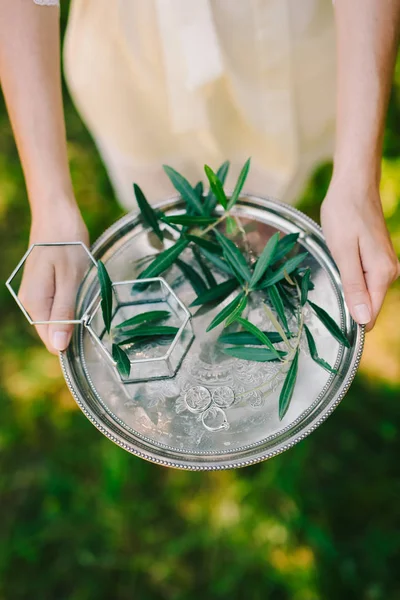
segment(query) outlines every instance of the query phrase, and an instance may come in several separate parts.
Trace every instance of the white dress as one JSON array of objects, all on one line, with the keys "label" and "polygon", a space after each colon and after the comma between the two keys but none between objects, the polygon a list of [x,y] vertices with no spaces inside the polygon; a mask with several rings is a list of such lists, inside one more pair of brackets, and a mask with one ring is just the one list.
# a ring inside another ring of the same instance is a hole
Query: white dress
[{"label": "white dress", "polygon": [[231,187],[245,158],[252,156],[252,166],[246,190],[294,203],[315,164],[332,155],[334,126],[335,66],[333,8],[330,0],[72,0],[64,50],[64,69],[71,94],[103,157],[119,200],[127,209],[134,206],[132,182],[137,182],[153,202],[172,193],[172,188],[162,169],[162,164],[170,164],[187,176],[192,183],[204,178],[203,166],[206,162],[216,169],[225,159],[231,159],[232,167],[226,186]]}]

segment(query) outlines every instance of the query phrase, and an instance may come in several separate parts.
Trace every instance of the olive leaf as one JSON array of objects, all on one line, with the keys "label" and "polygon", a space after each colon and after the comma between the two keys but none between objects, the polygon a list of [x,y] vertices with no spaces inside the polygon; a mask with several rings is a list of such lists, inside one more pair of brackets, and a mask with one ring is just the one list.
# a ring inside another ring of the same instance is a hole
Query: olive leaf
[{"label": "olive leaf", "polygon": [[310,268],[307,268],[304,273],[301,279],[301,305],[304,306],[307,301],[309,288],[310,278],[311,272]]},{"label": "olive leaf", "polygon": [[173,215],[165,217],[165,222],[169,224],[174,224],[186,226],[197,226],[208,225],[216,222],[216,217],[212,217],[191,215],[185,215]]},{"label": "olive leaf", "polygon": [[277,269],[267,274],[259,286],[259,288],[264,289],[280,281],[285,278],[285,273],[289,275],[293,271],[301,264],[309,253],[305,252],[289,259],[282,265]]},{"label": "olive leaf", "polygon": [[217,244],[203,237],[191,234],[187,234],[185,238],[194,243],[201,248],[206,250],[214,254],[222,255],[222,248]]},{"label": "olive leaf", "polygon": [[289,369],[286,375],[280,395],[279,400],[279,419],[282,420],[286,413],[289,407],[292,398],[297,376],[298,371],[298,367],[299,349],[297,349],[294,356]]},{"label": "olive leaf", "polygon": [[[241,332],[223,333],[219,337],[218,341],[222,343],[240,345],[261,345],[262,343],[257,337],[250,333],[246,331],[239,331]],[[263,331],[263,334],[273,343],[279,343],[283,341],[281,335],[277,332],[273,331],[271,332],[267,331]],[[291,333],[290,335],[287,337],[291,337]]]},{"label": "olive leaf", "polygon": [[308,299],[308,303],[312,308],[318,317],[321,322],[331,334],[337,341],[345,346],[345,347],[350,348],[350,343],[339,327],[329,314],[323,309],[319,306],[309,300]]},{"label": "olive leaf", "polygon": [[121,375],[125,377],[129,377],[131,365],[130,361],[125,351],[116,344],[112,344],[112,356],[116,364],[118,370]]},{"label": "olive leaf", "polygon": [[276,353],[271,351],[266,348],[260,348],[236,346],[227,347],[222,349],[224,353],[237,358],[244,360],[259,362],[263,362],[280,360],[286,356],[286,352],[278,351],[276,355]]},{"label": "olive leaf", "polygon": [[226,327],[233,323],[240,316],[241,316],[247,305],[248,301],[248,296],[244,294],[240,302],[235,309],[227,319],[226,318],[225,327]]},{"label": "olive leaf", "polygon": [[305,331],[309,349],[311,357],[314,361],[329,372],[337,375],[337,370],[333,368],[323,359],[319,357],[315,341],[308,327],[304,324],[304,329]]},{"label": "olive leaf", "polygon": [[161,211],[159,211],[155,214],[157,214],[157,218],[162,222],[165,223],[171,228],[178,233],[181,234],[181,230],[175,225],[167,221],[168,217]]},{"label": "olive leaf", "polygon": [[233,300],[216,315],[209,325],[206,330],[208,332],[217,326],[229,317],[230,313],[231,314],[241,302],[243,296],[243,292],[240,292]]},{"label": "olive leaf", "polygon": [[[206,214],[211,214],[215,208],[217,201],[217,199],[213,193],[211,187],[205,201],[204,207]],[[224,187],[225,182],[230,166],[230,162],[226,160],[219,168],[216,174],[217,177]]]},{"label": "olive leaf", "polygon": [[189,244],[189,239],[183,238],[177,241],[172,247],[158,254],[154,260],[138,276],[138,279],[157,277],[159,275],[172,265],[178,257]]},{"label": "olive leaf", "polygon": [[209,286],[213,287],[217,285],[216,279],[207,265],[204,261],[202,257],[201,253],[196,246],[193,246],[192,249],[193,254]]},{"label": "olive leaf", "polygon": [[267,317],[280,335],[282,339],[285,343],[288,348],[290,349],[291,347],[288,340],[288,337],[279,322],[275,316],[272,311],[266,303],[264,303],[263,306],[264,311]]},{"label": "olive leaf", "polygon": [[251,158],[249,158],[246,162],[242,169],[240,173],[235,187],[231,197],[228,203],[227,208],[229,210],[235,205],[239,197],[248,174],[250,167]]},{"label": "olive leaf", "polygon": [[241,317],[237,317],[236,321],[241,324],[243,328],[260,340],[261,343],[268,347],[271,352],[275,354],[276,358],[280,359],[280,355],[273,345],[269,338],[256,326],[246,319]]},{"label": "olive leaf", "polygon": [[193,188],[187,180],[187,179],[170,166],[164,165],[163,168],[168,177],[175,188],[179,193],[186,204],[188,208],[191,208],[195,214],[204,215],[204,210],[200,200],[197,192]]},{"label": "olive leaf", "polygon": [[225,259],[209,252],[203,248],[202,247],[201,251],[208,260],[216,267],[220,270],[227,274],[231,276],[234,275],[234,274],[230,266],[226,261]]},{"label": "olive leaf", "polygon": [[176,264],[187,278],[197,295],[198,296],[205,292],[208,288],[206,284],[202,278],[198,273],[192,266],[185,262],[179,259],[176,259]]},{"label": "olive leaf", "polygon": [[265,246],[263,251],[259,257],[254,268],[253,274],[249,284],[250,288],[254,288],[254,287],[258,282],[264,274],[270,263],[274,255],[277,245],[279,241],[279,232],[276,232],[269,240]]},{"label": "olive leaf", "polygon": [[238,283],[237,280],[232,278],[225,281],[219,284],[215,287],[206,291],[200,295],[191,303],[190,307],[197,306],[224,299],[238,287]]},{"label": "olive leaf", "polygon": [[197,194],[200,200],[200,202],[203,198],[204,190],[203,182],[201,181],[199,181],[194,188],[195,193]]},{"label": "olive leaf", "polygon": [[150,311],[136,315],[122,322],[114,328],[119,329],[126,327],[138,325],[144,323],[158,321],[163,320],[171,316],[170,312],[166,310],[156,310],[154,311]]},{"label": "olive leaf", "polygon": [[123,332],[126,337],[120,338],[118,343],[121,345],[126,345],[138,341],[138,338],[142,339],[152,337],[169,336],[176,335],[180,328],[169,326],[152,326],[142,325],[130,330]]},{"label": "olive leaf", "polygon": [[227,217],[225,222],[226,226],[226,233],[229,235],[233,235],[237,232],[238,228],[236,221],[234,217]]},{"label": "olive leaf", "polygon": [[205,165],[204,169],[209,182],[211,191],[221,206],[225,209],[227,209],[228,201],[224,190],[223,185],[218,177],[211,168],[207,165]]},{"label": "olive leaf", "polygon": [[277,285],[273,285],[268,288],[268,292],[271,303],[283,325],[284,328],[287,332],[288,328],[288,324],[285,313],[283,302],[279,292],[276,286]]},{"label": "olive leaf", "polygon": [[106,329],[109,334],[110,332],[112,317],[112,302],[113,296],[112,283],[107,270],[102,261],[98,260],[97,264],[98,274],[98,278],[100,286],[101,302],[101,306],[104,324]]},{"label": "olive leaf", "polygon": [[294,304],[295,300],[288,289],[285,286],[282,282],[278,282],[276,285],[280,293],[283,303],[294,317],[297,311],[296,305]]},{"label": "olive leaf", "polygon": [[286,235],[280,239],[276,248],[273,259],[272,264],[274,264],[286,256],[295,246],[299,237],[299,233],[292,233]]},{"label": "olive leaf", "polygon": [[135,183],[133,184],[135,196],[137,201],[137,203],[144,221],[154,232],[162,243],[163,240],[163,234],[159,226],[157,213],[151,206],[147,200],[140,187]]},{"label": "olive leaf", "polygon": [[224,254],[229,262],[231,266],[235,271],[239,273],[242,278],[246,281],[249,282],[252,276],[251,272],[245,258],[238,248],[234,243],[219,232],[215,231],[216,236],[223,250]]}]

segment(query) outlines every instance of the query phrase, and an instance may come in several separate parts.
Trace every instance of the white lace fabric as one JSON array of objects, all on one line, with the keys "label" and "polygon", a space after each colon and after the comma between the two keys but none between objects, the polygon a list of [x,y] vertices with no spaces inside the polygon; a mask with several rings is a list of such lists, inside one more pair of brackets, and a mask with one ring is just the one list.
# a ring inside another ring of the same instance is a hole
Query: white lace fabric
[{"label": "white lace fabric", "polygon": [[59,6],[59,0],[33,0],[34,3],[38,5],[47,6]]}]

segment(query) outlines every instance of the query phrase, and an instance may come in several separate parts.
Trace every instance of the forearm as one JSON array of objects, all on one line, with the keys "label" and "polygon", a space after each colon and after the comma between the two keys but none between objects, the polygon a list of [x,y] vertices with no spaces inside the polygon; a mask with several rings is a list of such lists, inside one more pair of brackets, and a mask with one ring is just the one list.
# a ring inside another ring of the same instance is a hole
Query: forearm
[{"label": "forearm", "polygon": [[334,173],[339,176],[343,173],[353,172],[354,177],[363,177],[375,182],[379,182],[383,132],[397,49],[400,18],[400,0],[335,0],[335,13],[337,37],[337,127],[334,163]]},{"label": "forearm", "polygon": [[58,7],[43,7],[35,5],[31,0],[0,0],[0,79],[23,168],[28,192],[34,216],[45,212],[56,203],[74,203],[68,163],[62,102],[60,66],[59,13]]}]

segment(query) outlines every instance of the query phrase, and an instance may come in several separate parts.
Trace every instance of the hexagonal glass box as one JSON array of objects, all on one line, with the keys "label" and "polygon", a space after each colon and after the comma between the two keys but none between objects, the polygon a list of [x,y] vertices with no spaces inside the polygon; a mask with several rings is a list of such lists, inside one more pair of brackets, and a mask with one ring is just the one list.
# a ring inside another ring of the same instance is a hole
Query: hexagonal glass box
[{"label": "hexagonal glass box", "polygon": [[[112,282],[113,298],[113,308],[111,330],[114,337],[106,331],[102,315],[100,291],[96,294],[82,319],[75,318],[63,320],[52,319],[50,315],[44,315],[31,314],[20,295],[20,281],[26,261],[35,261],[43,268],[52,267],[56,258],[71,259],[81,267],[71,282],[75,290],[68,290],[72,294],[77,292],[83,275],[91,265],[98,266],[96,261],[83,242],[56,242],[54,243],[38,243],[31,245],[7,281],[6,285],[30,324],[81,324],[86,327],[106,359],[112,363],[122,382],[127,383],[172,377],[175,375],[194,337],[190,313],[165,280],[160,277],[147,279]],[[176,328],[174,336],[142,337],[122,346],[130,362],[130,374],[124,377],[117,369],[117,364],[112,355],[112,343],[120,344],[129,331],[117,328],[119,324],[140,314],[155,311],[168,311],[169,315],[162,321],[162,325]]]},{"label": "hexagonal glass box", "polygon": [[[174,377],[194,337],[190,313],[165,280],[160,277],[153,278],[116,282],[112,282],[113,294],[113,308],[111,328],[111,332],[118,332],[111,335],[106,331],[102,315],[100,293],[94,298],[86,313],[86,320],[85,324],[93,339],[108,359],[117,367],[112,355],[112,344],[121,342],[124,338],[117,328],[121,323],[138,315],[151,311],[168,311],[170,315],[161,324],[177,328],[177,333],[173,336],[161,336],[153,338],[138,338],[122,347],[128,356],[131,367],[129,376],[124,376],[117,371],[123,383],[131,383],[139,381]],[[131,330],[137,330],[137,326]]]}]

